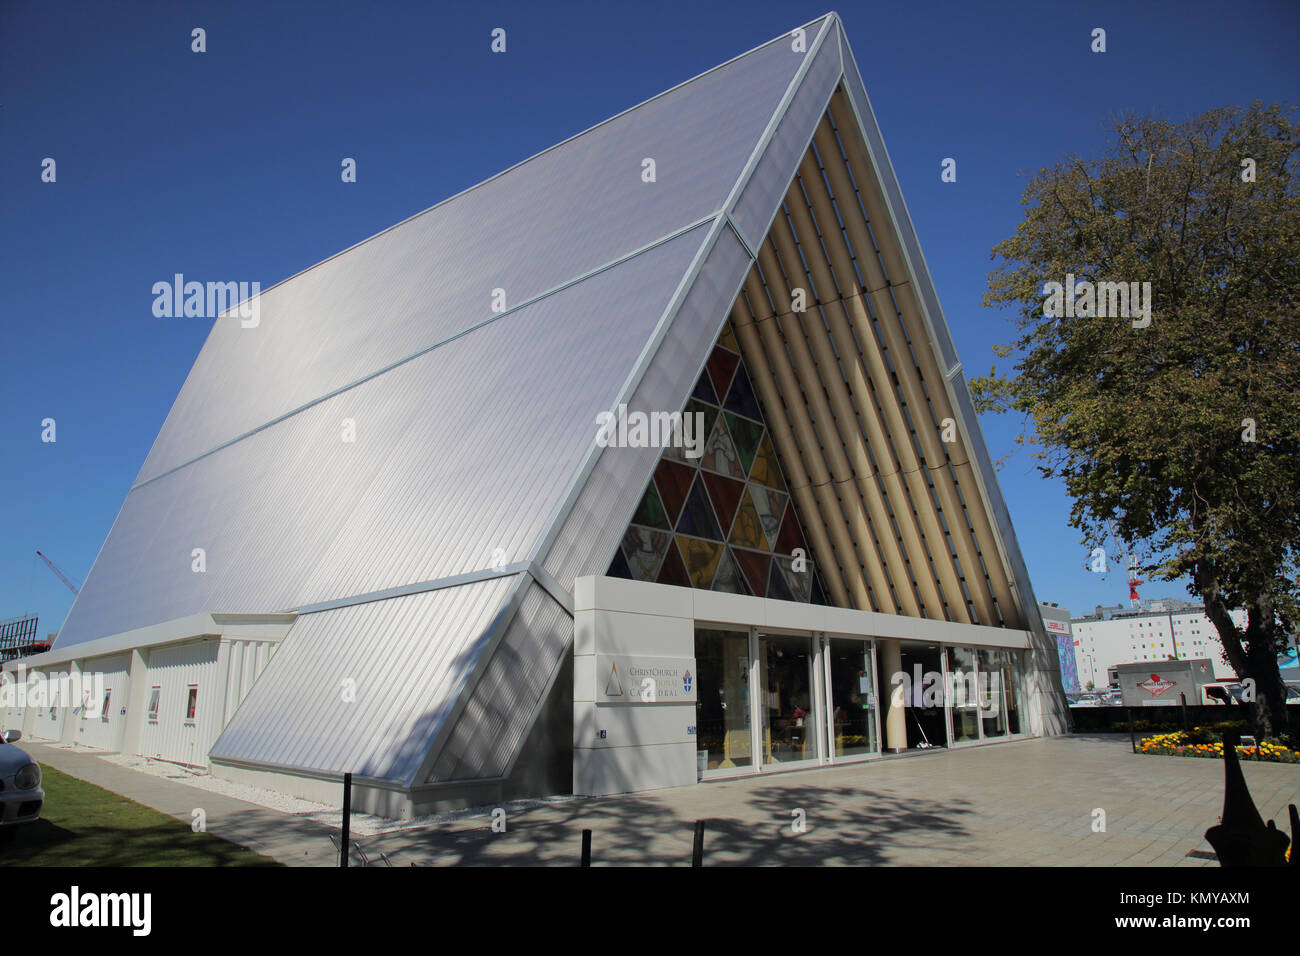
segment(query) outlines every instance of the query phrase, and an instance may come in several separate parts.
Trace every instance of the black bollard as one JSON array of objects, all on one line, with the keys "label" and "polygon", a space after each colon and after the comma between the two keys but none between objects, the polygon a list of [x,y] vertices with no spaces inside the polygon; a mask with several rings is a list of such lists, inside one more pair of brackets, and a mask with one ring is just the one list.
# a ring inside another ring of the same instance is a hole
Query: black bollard
[{"label": "black bollard", "polygon": [[692,859],[692,867],[702,867],[703,851],[705,824],[705,820],[697,820],[695,826]]},{"label": "black bollard", "polygon": [[344,773],[343,787],[344,785],[342,813],[342,834],[339,866],[345,868],[349,866],[350,822],[351,783],[352,773]]},{"label": "black bollard", "polygon": [[580,866],[585,867],[590,867],[591,863],[591,840],[592,832],[589,828],[582,831],[582,840],[581,859]]}]

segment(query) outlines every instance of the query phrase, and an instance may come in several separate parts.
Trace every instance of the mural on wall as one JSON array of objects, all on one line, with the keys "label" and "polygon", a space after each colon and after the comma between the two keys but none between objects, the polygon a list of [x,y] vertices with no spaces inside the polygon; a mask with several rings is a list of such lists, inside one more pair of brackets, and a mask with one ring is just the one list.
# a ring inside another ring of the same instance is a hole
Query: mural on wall
[{"label": "mural on wall", "polygon": [[1081,693],[1081,689],[1077,669],[1072,634],[1057,634],[1056,636],[1063,689],[1068,694],[1076,694]]}]

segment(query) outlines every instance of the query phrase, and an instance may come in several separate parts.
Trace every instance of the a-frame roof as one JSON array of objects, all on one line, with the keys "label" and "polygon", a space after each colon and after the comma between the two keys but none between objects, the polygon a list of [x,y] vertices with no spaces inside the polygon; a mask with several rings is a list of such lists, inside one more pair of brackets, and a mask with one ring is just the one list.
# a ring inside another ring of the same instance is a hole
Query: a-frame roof
[{"label": "a-frame roof", "polygon": [[[257,328],[218,319],[59,635],[55,650],[201,611],[301,611],[298,622],[213,749],[213,759],[252,766],[332,773],[347,771],[398,785],[508,774],[567,650],[569,597],[575,577],[604,572],[657,459],[658,449],[602,448],[596,443],[596,415],[625,403],[635,411],[679,410],[748,279],[834,95],[878,180],[884,216],[871,226],[916,297],[913,350],[926,350],[932,372],[925,385],[952,413],[971,469],[960,499],[985,522],[982,560],[1003,576],[1007,624],[1040,630],[1028,581],[936,297],[838,17],[831,14],[685,83],[263,292]],[[206,571],[191,570],[193,548],[205,549]],[[345,702],[336,689],[349,679],[359,692]],[[495,290],[504,290],[506,311],[491,311]],[[654,182],[642,178],[645,158],[655,160]]]}]

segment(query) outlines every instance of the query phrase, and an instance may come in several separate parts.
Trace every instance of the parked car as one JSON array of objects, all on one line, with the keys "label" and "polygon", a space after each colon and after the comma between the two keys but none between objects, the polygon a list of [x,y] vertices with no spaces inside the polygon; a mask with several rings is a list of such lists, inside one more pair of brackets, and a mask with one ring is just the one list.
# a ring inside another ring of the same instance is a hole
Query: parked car
[{"label": "parked car", "polygon": [[1122,694],[1118,693],[1108,693],[1103,698],[1104,704],[1110,706],[1121,706],[1123,702]]},{"label": "parked car", "polygon": [[20,826],[34,822],[38,819],[46,796],[41,787],[42,774],[39,765],[23,750],[12,744],[21,738],[21,731],[11,730],[0,733],[0,840],[10,840]]},{"label": "parked car", "polygon": [[1087,707],[1096,707],[1102,705],[1101,698],[1096,694],[1090,693],[1081,695],[1074,706]]}]

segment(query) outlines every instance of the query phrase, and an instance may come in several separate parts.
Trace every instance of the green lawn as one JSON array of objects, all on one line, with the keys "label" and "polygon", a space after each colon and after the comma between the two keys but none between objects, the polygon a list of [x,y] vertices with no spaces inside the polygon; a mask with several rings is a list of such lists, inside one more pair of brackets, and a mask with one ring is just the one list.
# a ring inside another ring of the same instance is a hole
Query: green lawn
[{"label": "green lawn", "polygon": [[189,825],[126,798],[80,780],[47,766],[42,768],[46,800],[39,822],[20,828],[12,842],[0,844],[0,867],[13,865],[40,866],[279,866],[274,860],[207,833],[193,833]]}]

